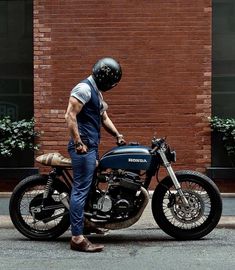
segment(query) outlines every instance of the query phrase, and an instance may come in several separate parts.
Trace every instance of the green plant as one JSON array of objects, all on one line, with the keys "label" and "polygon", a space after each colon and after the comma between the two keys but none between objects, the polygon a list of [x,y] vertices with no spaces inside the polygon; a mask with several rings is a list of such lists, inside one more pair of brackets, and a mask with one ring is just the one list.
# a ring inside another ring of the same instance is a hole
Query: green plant
[{"label": "green plant", "polygon": [[13,122],[8,116],[1,119],[0,120],[0,156],[12,156],[13,152],[17,149],[20,150],[29,149],[33,150],[37,150],[39,149],[39,145],[34,142],[35,138],[39,136],[39,132],[35,131],[34,130],[34,125],[35,123],[33,117],[30,121],[25,120],[15,121]]},{"label": "green plant", "polygon": [[214,116],[216,117],[214,117],[210,119],[210,123],[212,130],[219,132],[222,136],[222,138],[224,146],[225,147],[229,157],[230,157],[233,164],[234,166],[235,162],[235,119],[233,118],[221,118]]}]

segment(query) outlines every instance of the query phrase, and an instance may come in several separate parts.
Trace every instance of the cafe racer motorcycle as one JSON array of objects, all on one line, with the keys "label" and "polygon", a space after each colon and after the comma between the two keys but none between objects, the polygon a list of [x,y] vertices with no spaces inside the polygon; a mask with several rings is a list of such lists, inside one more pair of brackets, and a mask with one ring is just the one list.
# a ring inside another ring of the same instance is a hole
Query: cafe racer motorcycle
[{"label": "cafe racer motorcycle", "polygon": [[[93,184],[85,208],[85,222],[93,227],[113,230],[125,228],[130,226],[138,221],[149,201],[148,189],[155,176],[158,182],[152,196],[152,202],[151,206],[153,217],[160,228],[169,235],[180,240],[190,240],[202,238],[211,232],[219,222],[222,210],[222,200],[218,189],[214,182],[206,176],[196,171],[184,170],[174,172],[170,163],[175,162],[176,154],[169,146],[164,138],[153,138],[152,145],[148,147],[134,143],[127,145],[115,147],[102,156],[93,179]],[[11,220],[18,231],[28,238],[36,240],[49,240],[57,238],[65,232],[70,226],[69,215],[69,198],[73,180],[70,173],[71,165],[71,160],[57,153],[50,153],[39,156],[36,160],[44,165],[51,166],[52,170],[47,174],[32,175],[21,181],[15,188],[12,194],[9,207]],[[158,181],[158,173],[160,166],[164,166],[169,175]]]}]

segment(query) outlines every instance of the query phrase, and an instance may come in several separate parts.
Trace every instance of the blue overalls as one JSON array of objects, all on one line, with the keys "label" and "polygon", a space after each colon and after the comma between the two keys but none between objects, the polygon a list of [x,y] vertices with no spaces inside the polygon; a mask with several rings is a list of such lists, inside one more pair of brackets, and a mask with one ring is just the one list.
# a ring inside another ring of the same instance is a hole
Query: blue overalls
[{"label": "blue overalls", "polygon": [[81,81],[88,84],[91,88],[91,97],[89,101],[83,107],[81,111],[77,116],[77,120],[80,136],[83,142],[88,148],[88,152],[84,154],[76,154],[74,143],[72,139],[71,139],[68,145],[68,150],[72,161],[73,175],[74,180],[71,194],[70,203],[70,211],[71,231],[73,236],[82,235],[83,233],[84,208],[89,191],[92,183],[93,177],[94,172],[96,167],[96,161],[98,154],[98,147],[100,139],[100,127],[101,123],[100,108],[100,104],[99,95],[92,85],[88,79]]}]

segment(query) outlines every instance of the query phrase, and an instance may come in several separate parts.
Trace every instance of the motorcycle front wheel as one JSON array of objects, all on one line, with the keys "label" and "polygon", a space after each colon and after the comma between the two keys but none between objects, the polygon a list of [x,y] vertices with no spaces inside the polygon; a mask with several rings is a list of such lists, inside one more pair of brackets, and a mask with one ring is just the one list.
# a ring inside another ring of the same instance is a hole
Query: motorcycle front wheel
[{"label": "motorcycle front wheel", "polygon": [[180,240],[192,240],[199,239],[210,233],[217,225],[220,219],[222,211],[222,202],[219,190],[212,180],[211,180],[206,176],[200,173],[192,171],[182,171],[176,172],[176,176],[181,186],[182,191],[188,202],[187,206],[183,203],[180,196],[174,186],[170,177],[166,177],[159,183],[154,192],[152,200],[152,211],[155,221],[164,232],[173,237]]},{"label": "motorcycle front wheel", "polygon": [[70,224],[68,211],[60,200],[60,193],[69,193],[67,186],[58,180],[52,186],[47,199],[44,199],[44,205],[42,208],[43,194],[47,184],[48,176],[46,175],[34,175],[26,178],[19,183],[15,188],[10,199],[9,208],[10,216],[13,223],[17,230],[25,236],[34,240],[51,240],[56,238],[63,234],[68,228]]}]

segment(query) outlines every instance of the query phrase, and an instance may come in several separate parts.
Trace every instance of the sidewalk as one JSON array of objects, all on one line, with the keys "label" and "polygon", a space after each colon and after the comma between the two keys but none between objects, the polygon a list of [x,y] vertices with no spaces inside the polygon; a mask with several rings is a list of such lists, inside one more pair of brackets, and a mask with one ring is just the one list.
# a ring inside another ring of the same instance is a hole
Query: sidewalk
[{"label": "sidewalk", "polygon": [[[231,228],[235,229],[235,193],[230,194],[226,193],[227,194],[222,194],[223,202],[223,210],[221,219],[218,225],[217,224],[217,228]],[[0,228],[14,228],[14,227],[10,219],[9,214],[8,208],[9,202],[10,193],[0,193]],[[142,227],[150,228],[156,228],[156,224],[153,218],[151,210],[151,197],[150,195],[150,200],[142,216],[138,222],[131,227],[136,228]]]}]

